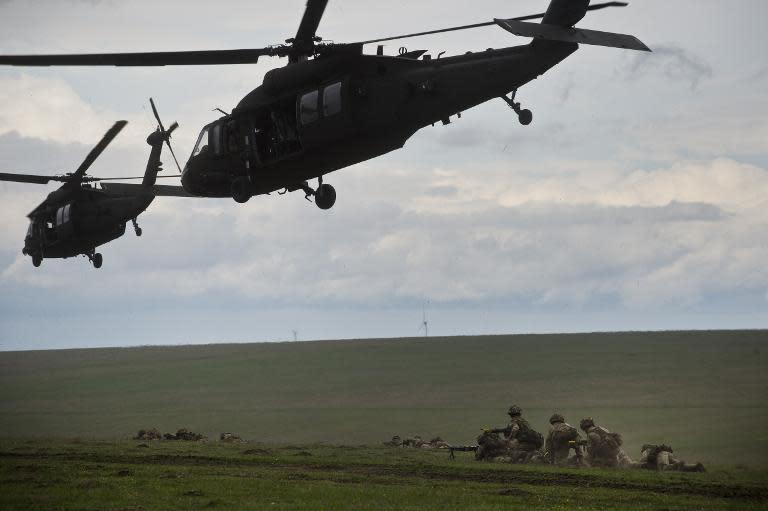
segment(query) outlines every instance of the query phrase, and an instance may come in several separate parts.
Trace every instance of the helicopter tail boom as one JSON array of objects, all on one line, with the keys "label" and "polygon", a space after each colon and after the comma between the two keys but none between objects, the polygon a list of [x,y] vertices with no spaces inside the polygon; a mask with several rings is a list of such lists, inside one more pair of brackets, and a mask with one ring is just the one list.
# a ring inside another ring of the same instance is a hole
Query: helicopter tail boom
[{"label": "helicopter tail boom", "polygon": [[495,22],[504,29],[513,34],[524,37],[531,37],[535,40],[544,40],[619,48],[641,51],[652,51],[643,42],[631,35],[583,29],[570,28],[546,24],[538,24],[519,21],[511,19],[496,19]]}]

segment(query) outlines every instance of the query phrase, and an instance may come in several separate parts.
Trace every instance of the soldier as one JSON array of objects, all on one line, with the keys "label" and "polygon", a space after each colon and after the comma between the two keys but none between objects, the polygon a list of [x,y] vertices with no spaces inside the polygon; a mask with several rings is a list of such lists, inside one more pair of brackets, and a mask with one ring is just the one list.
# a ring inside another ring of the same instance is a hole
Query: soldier
[{"label": "soldier", "polygon": [[508,411],[510,418],[510,422],[507,427],[489,430],[492,433],[502,433],[508,445],[513,463],[527,463],[543,445],[543,436],[534,430],[530,425],[522,416],[522,411],[520,407],[516,405],[511,405]]},{"label": "soldier", "polygon": [[632,467],[638,465],[620,448],[623,442],[621,436],[617,433],[612,433],[608,429],[597,426],[592,418],[585,418],[580,421],[580,428],[586,433],[588,442],[587,453],[587,461],[593,466],[598,466],[612,468],[623,468]]},{"label": "soldier", "polygon": [[[549,420],[551,426],[545,444],[545,451],[549,454],[545,462],[558,465],[588,466],[583,451],[583,446],[577,429],[566,422],[562,414],[554,413]],[[574,449],[575,454],[573,458],[569,459],[570,449]]]},{"label": "soldier", "polygon": [[386,442],[384,442],[384,446],[385,445],[396,447],[400,447],[403,445],[403,441],[399,435],[394,435],[390,441]]},{"label": "soldier", "polygon": [[508,462],[512,461],[511,453],[508,442],[497,433],[495,433],[490,430],[484,430],[477,439],[478,447],[475,453],[475,459],[479,461],[493,461]]},{"label": "soldier", "polygon": [[403,447],[420,448],[425,444],[424,440],[418,435],[413,435],[415,436],[404,439],[402,445]]},{"label": "soldier", "polygon": [[446,442],[439,436],[435,436],[437,437],[432,438],[427,445],[431,448],[440,449],[445,449],[451,446]]},{"label": "soldier", "polygon": [[695,464],[689,464],[674,457],[673,450],[670,446],[663,444],[659,445],[649,444],[644,444],[641,450],[640,468],[663,471],[667,470],[693,472],[705,472],[704,466],[700,462]]}]

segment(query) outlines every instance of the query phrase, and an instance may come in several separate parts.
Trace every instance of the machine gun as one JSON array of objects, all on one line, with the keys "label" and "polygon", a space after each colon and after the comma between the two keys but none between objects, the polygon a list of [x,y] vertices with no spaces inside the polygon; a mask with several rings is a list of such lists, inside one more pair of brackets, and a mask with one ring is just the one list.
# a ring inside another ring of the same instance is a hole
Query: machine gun
[{"label": "machine gun", "polygon": [[455,459],[455,452],[475,452],[479,449],[477,445],[470,446],[448,446],[450,459]]}]

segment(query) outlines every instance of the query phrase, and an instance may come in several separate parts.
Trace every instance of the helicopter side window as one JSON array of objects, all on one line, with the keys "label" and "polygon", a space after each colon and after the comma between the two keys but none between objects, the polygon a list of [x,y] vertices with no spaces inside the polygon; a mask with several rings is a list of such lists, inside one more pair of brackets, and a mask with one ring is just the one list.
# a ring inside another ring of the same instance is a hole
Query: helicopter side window
[{"label": "helicopter side window", "polygon": [[63,207],[62,207],[57,210],[56,219],[56,226],[60,226],[69,222],[70,216],[71,204],[69,204]]},{"label": "helicopter side window", "polygon": [[302,96],[300,102],[300,116],[301,124],[304,125],[317,121],[319,118],[319,110],[318,106],[319,100],[319,91],[312,91]]},{"label": "helicopter side window", "polygon": [[323,113],[325,117],[328,117],[340,113],[342,109],[342,105],[341,90],[342,86],[341,82],[338,82],[325,87],[323,95]]},{"label": "helicopter side window", "polygon": [[202,129],[194,149],[192,153],[192,157],[196,156],[201,153],[208,150],[208,133],[209,129],[210,128],[206,127]]}]

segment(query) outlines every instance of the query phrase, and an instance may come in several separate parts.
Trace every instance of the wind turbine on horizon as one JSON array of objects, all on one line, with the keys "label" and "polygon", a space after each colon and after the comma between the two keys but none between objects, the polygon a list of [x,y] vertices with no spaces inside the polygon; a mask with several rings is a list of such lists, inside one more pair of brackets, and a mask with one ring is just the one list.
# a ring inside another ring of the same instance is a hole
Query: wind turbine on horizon
[{"label": "wind turbine on horizon", "polygon": [[422,321],[417,332],[421,332],[423,328],[424,332],[425,337],[428,337],[428,323],[426,313],[426,304],[427,302],[425,301],[422,308],[423,316]]}]

